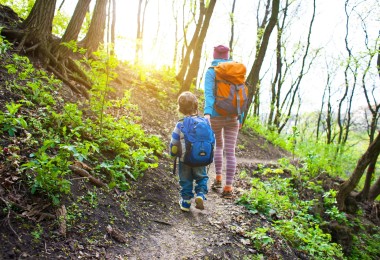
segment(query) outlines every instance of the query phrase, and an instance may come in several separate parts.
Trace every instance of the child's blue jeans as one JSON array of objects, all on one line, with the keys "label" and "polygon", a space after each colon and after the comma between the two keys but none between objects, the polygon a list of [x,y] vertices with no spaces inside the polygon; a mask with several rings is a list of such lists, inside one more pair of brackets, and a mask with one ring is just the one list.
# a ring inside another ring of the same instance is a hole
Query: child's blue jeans
[{"label": "child's blue jeans", "polygon": [[193,190],[193,182],[195,181],[196,184],[194,190],[196,194],[201,193],[206,194],[208,193],[208,189],[207,185],[208,179],[205,166],[197,167],[191,167],[187,165],[180,161],[179,164],[179,183],[181,187],[181,193],[180,191],[181,197],[185,200],[189,200],[194,197]]}]

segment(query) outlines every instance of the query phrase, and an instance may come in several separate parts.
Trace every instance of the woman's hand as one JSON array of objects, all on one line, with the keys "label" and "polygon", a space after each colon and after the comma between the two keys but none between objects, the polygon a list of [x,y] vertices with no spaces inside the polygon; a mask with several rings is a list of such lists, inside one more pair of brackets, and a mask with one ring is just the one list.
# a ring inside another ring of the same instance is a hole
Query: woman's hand
[{"label": "woman's hand", "polygon": [[210,119],[210,115],[209,114],[205,114],[204,117],[205,118],[209,121],[210,125],[211,124]]}]

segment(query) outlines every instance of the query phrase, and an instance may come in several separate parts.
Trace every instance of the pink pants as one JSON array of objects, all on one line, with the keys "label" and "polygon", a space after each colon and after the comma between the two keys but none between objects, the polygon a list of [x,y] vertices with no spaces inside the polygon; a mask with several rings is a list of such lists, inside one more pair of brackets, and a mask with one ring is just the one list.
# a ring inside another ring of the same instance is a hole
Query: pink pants
[{"label": "pink pants", "polygon": [[223,151],[225,152],[226,160],[225,164],[226,166],[226,185],[233,185],[234,176],[236,171],[236,163],[235,150],[239,128],[239,122],[236,118],[216,117],[212,117],[211,120],[211,125],[216,137],[216,145],[215,149],[214,156],[215,171],[217,175],[222,175],[223,159]]}]

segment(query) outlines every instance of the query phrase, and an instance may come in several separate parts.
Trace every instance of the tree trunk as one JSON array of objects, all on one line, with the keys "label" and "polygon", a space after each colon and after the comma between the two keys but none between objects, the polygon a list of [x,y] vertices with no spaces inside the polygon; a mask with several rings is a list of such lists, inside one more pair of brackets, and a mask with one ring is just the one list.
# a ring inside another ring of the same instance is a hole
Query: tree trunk
[{"label": "tree trunk", "polygon": [[272,0],[272,10],[268,25],[266,27],[263,35],[262,42],[258,51],[258,53],[251,70],[247,78],[247,82],[252,86],[249,90],[248,97],[248,102],[246,112],[245,110],[244,120],[246,119],[250,105],[252,104],[253,98],[256,92],[257,85],[259,80],[259,75],[263,61],[265,56],[269,41],[270,36],[277,22],[278,15],[279,11],[279,0]]},{"label": "tree trunk", "polygon": [[56,4],[56,0],[36,0],[36,1],[30,13],[26,19],[22,24],[22,28],[26,30],[27,32],[24,42],[26,42],[30,45],[41,44],[46,48],[48,42],[50,42],[52,34],[52,24],[54,16],[55,8]]},{"label": "tree trunk", "polygon": [[93,17],[92,17],[88,32],[83,40],[80,45],[84,47],[87,51],[86,54],[89,55],[93,52],[97,50],[99,48],[100,44],[104,42],[104,34],[106,22],[106,8],[108,1],[109,0],[97,0],[95,5]]},{"label": "tree trunk", "polygon": [[369,201],[373,201],[379,196],[380,192],[380,176],[375,183],[373,185],[370,190],[368,195],[368,199]]},{"label": "tree trunk", "polygon": [[112,0],[112,17],[111,34],[111,42],[113,45],[113,50],[115,46],[116,35],[115,31],[116,21],[116,0]]},{"label": "tree trunk", "polygon": [[[261,42],[264,34],[261,32],[263,32],[268,21],[268,18],[271,10],[270,6],[271,2],[271,0],[266,0],[264,16],[260,23],[260,21],[259,17],[262,12],[260,9],[261,4],[261,0],[260,0],[257,7],[256,16],[257,27],[256,38],[256,44],[255,48],[256,50],[256,54],[255,59],[258,56]],[[253,113],[254,117],[259,115],[260,97],[260,77],[257,84],[255,85],[256,89],[253,100],[254,100],[254,106]]]},{"label": "tree trunk", "polygon": [[376,164],[378,157],[378,155],[371,160],[367,169],[365,181],[364,186],[361,192],[356,196],[356,200],[360,201],[364,201],[368,199],[369,194],[371,186],[372,177],[375,171]]},{"label": "tree trunk", "polygon": [[[65,32],[60,41],[60,43],[73,41],[77,41],[81,28],[87,12],[88,11],[91,0],[79,0],[77,4],[72,17],[67,27]],[[59,59],[59,57],[65,57],[69,54],[69,49],[63,45],[59,45],[56,51],[57,59]]]},{"label": "tree trunk", "polygon": [[[282,81],[281,83],[282,67],[282,49],[281,51],[282,45],[282,35],[285,25],[285,21],[287,17],[288,3],[288,1],[286,1],[286,5],[284,9],[284,13],[281,24],[277,21],[277,29],[276,52],[276,68],[275,77],[272,83],[271,84],[271,93],[270,110],[268,120],[268,126],[271,127],[274,125],[274,113],[275,109],[279,107],[279,103]],[[258,94],[255,95],[255,100],[258,99]],[[276,85],[277,87],[277,92],[276,89]],[[268,5],[269,7],[269,3],[268,1]]]},{"label": "tree trunk", "polygon": [[202,48],[204,40],[206,36],[209,25],[213,12],[216,2],[216,0],[210,0],[209,4],[206,10],[205,17],[200,33],[195,46],[194,51],[193,58],[191,63],[185,80],[180,89],[179,94],[185,91],[191,90],[190,89],[191,85],[195,80],[199,71],[199,66],[202,52]]},{"label": "tree trunk", "polygon": [[364,171],[372,160],[379,155],[380,151],[380,130],[375,140],[371,144],[366,151],[359,160],[352,174],[348,180],[343,183],[340,187],[336,198],[339,210],[345,210],[346,208],[345,202],[351,191],[356,187],[360,180],[364,172]]},{"label": "tree trunk", "polygon": [[234,27],[235,23],[234,18],[234,12],[235,8],[236,0],[233,0],[232,9],[230,14],[231,28],[231,35],[229,43],[230,53],[230,58],[233,59],[233,50],[234,34]]},{"label": "tree trunk", "polygon": [[[206,10],[205,5],[203,0],[201,0],[200,3],[200,11],[198,19],[196,28],[194,33],[192,39],[187,47],[185,55],[181,65],[180,71],[178,73],[176,77],[176,78],[182,86],[186,78],[186,74],[187,74],[191,63],[190,60],[191,55],[194,50],[198,40],[201,29],[203,25],[204,18],[206,13]],[[183,92],[181,91],[181,89],[179,93]]]},{"label": "tree trunk", "polygon": [[143,46],[143,36],[145,17],[145,13],[147,5],[149,1],[150,0],[145,0],[144,8],[143,6],[142,8],[143,0],[139,0],[138,10],[137,23],[136,42],[135,58],[134,62],[136,66],[142,60]]}]

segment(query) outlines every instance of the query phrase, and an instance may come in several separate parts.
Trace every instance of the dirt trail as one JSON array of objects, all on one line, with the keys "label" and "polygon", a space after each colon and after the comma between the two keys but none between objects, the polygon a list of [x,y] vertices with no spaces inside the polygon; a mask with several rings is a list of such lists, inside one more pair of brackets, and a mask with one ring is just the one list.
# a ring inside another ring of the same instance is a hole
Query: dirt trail
[{"label": "dirt trail", "polygon": [[[241,238],[236,238],[230,230],[234,218],[238,217],[246,208],[235,204],[233,199],[225,199],[220,196],[221,191],[214,191],[210,188],[205,205],[205,210],[202,211],[195,208],[193,202],[190,212],[181,212],[178,205],[174,205],[174,209],[181,213],[175,215],[169,223],[162,223],[151,230],[150,234],[137,238],[130,246],[126,256],[130,259],[198,259],[206,256],[219,259],[240,259],[244,256],[252,253],[252,249],[248,249]],[[256,160],[245,158],[238,158],[236,162],[253,164],[262,163],[273,163],[276,161],[264,160]],[[211,165],[208,172],[210,186],[215,177],[214,165]]]}]

